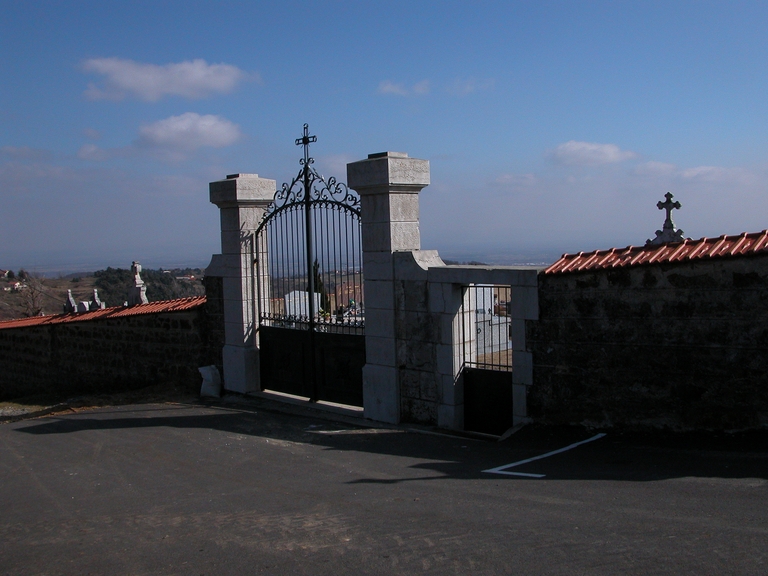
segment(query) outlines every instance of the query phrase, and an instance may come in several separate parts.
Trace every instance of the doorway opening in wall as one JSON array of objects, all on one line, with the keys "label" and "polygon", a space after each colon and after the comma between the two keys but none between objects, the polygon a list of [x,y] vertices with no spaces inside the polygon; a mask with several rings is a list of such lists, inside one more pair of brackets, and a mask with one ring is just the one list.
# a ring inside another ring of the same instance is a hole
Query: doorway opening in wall
[{"label": "doorway opening in wall", "polygon": [[464,430],[500,435],[513,426],[513,398],[511,322],[509,315],[511,303],[511,286],[475,285],[463,286],[463,297],[460,315],[462,366],[462,374],[464,389]]}]

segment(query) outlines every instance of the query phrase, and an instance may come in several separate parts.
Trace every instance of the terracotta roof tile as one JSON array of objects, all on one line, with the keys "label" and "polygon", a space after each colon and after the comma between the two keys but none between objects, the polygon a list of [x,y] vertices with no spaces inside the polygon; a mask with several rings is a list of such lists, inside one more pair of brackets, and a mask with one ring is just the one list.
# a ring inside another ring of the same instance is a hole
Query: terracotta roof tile
[{"label": "terracotta roof tile", "polygon": [[25,318],[6,321],[0,321],[0,329],[15,328],[76,322],[118,318],[148,314],[184,311],[193,309],[202,305],[207,301],[205,296],[192,297],[154,302],[127,307],[123,306],[109,308],[82,313],[73,313]]},{"label": "terracotta roof tile", "polygon": [[682,242],[648,246],[629,246],[623,249],[615,248],[585,253],[565,254],[545,270],[545,274],[565,273],[614,268],[656,263],[689,261],[698,259],[732,257],[768,253],[768,229],[760,232],[728,236],[724,235],[718,238],[703,238],[696,240],[686,240]]}]

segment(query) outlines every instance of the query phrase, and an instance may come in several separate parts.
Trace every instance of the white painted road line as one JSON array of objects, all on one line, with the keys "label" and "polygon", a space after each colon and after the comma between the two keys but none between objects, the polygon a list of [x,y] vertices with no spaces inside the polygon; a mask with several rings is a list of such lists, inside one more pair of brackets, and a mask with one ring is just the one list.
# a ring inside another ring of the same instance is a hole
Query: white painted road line
[{"label": "white painted road line", "polygon": [[544,474],[537,474],[517,472],[509,472],[505,470],[511,468],[545,458],[570,450],[579,446],[599,439],[607,435],[604,433],[600,433],[590,438],[579,442],[577,442],[563,448],[530,458],[513,463],[482,471],[482,472],[506,475],[540,478],[546,477]]}]

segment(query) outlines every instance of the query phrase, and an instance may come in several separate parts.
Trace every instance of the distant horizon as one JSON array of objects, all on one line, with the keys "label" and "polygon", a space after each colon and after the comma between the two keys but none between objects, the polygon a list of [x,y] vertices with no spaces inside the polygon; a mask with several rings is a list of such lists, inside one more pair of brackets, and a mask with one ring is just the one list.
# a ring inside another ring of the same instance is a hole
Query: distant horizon
[{"label": "distant horizon", "polygon": [[[49,261],[45,263],[33,262],[24,263],[14,262],[10,264],[0,262],[0,269],[7,269],[16,272],[23,269],[31,273],[49,277],[79,273],[90,273],[108,268],[130,269],[132,261],[138,261],[145,269],[162,269],[166,270],[190,268],[205,269],[210,263],[212,254],[206,258],[184,257],[147,257],[143,259],[137,258],[127,260],[121,259],[98,259],[64,262],[55,262]],[[560,257],[562,253],[539,251],[522,252],[504,251],[499,248],[491,252],[455,250],[438,251],[440,256],[444,260],[456,261],[464,263],[472,261],[482,262],[491,265],[531,265],[535,266],[551,264]],[[552,256],[548,260],[547,255]]]}]

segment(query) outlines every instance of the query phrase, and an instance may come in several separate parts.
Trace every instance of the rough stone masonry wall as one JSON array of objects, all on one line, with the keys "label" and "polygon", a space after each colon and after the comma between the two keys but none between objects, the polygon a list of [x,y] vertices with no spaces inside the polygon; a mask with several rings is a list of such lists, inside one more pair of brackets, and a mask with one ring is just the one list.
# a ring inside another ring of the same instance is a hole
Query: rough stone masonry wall
[{"label": "rough stone masonry wall", "polygon": [[223,366],[222,351],[225,344],[225,331],[223,285],[223,278],[216,276],[205,276],[203,282],[205,288],[206,302],[203,308],[201,331],[204,344],[203,357],[199,366],[215,365],[219,371],[219,374],[223,375]]},{"label": "rough stone masonry wall", "polygon": [[396,354],[400,386],[400,411],[402,421],[430,424],[436,424],[438,419],[438,404],[437,361],[435,343],[437,339],[437,325],[429,311],[429,287],[425,271],[423,280],[409,280],[395,279],[394,286],[396,335]]},{"label": "rough stone masonry wall", "polygon": [[682,429],[742,429],[768,426],[768,256],[760,255],[567,274],[539,275],[539,320],[526,322],[526,340],[533,357],[533,383],[528,400],[530,413],[538,420],[559,423],[589,423],[600,426],[649,426]]},{"label": "rough stone masonry wall", "polygon": [[0,400],[38,394],[74,394],[123,390],[161,383],[173,383],[197,389],[202,381],[197,368],[209,364],[220,364],[221,348],[208,341],[205,310],[203,306],[189,311],[147,314],[115,318],[6,329],[0,331]]}]

